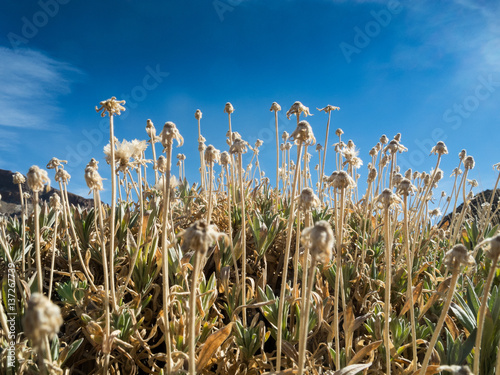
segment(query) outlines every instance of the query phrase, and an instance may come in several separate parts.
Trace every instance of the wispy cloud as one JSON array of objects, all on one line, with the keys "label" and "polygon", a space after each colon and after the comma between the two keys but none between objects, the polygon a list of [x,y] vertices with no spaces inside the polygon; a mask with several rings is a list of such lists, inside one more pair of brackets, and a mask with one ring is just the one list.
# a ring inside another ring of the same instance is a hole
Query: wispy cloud
[{"label": "wispy cloud", "polygon": [[80,72],[70,64],[56,60],[38,51],[27,49],[14,50],[0,46],[0,126],[28,128],[48,128],[61,110],[58,108],[57,97],[70,93],[70,85],[73,78]]}]

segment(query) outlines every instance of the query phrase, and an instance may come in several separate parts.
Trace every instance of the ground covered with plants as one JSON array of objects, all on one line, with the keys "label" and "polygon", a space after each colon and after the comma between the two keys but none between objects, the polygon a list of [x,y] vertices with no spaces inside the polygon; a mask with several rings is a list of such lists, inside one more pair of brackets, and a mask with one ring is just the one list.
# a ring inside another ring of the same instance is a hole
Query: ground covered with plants
[{"label": "ground covered with plants", "polygon": [[[158,134],[151,120],[146,123],[145,140],[117,141],[112,120],[124,110],[123,102],[111,97],[95,109],[110,120],[110,143],[103,149],[113,177],[105,185],[113,193],[109,205],[100,201],[103,184],[97,160],[91,159],[83,172],[94,201],[93,209],[70,206],[67,198],[70,176],[64,168],[66,162],[53,157],[44,170],[34,165],[26,175],[13,174],[13,183],[19,186],[23,213],[20,217],[3,217],[0,223],[0,268],[2,275],[0,365],[2,372],[16,374],[358,374],[500,374],[500,272],[497,266],[500,254],[500,238],[497,234],[498,209],[493,198],[472,201],[474,158],[463,151],[456,157],[440,141],[429,151],[437,163],[431,171],[400,171],[396,157],[406,151],[399,133],[391,139],[383,135],[362,162],[354,143],[339,129],[329,135],[330,121],[338,107],[330,106],[321,109],[327,129],[321,134],[303,119],[311,113],[300,101],[293,104],[286,115],[298,124],[292,133],[276,134],[276,181],[271,181],[259,167],[260,141],[250,146],[232,127],[233,106],[228,102],[224,109],[228,119],[227,149],[222,152],[205,143],[201,110],[196,111],[200,159],[187,165],[200,170],[199,183],[189,184],[185,177],[185,156],[179,153],[174,161],[175,146],[183,146],[182,132],[169,121]],[[53,178],[60,189],[48,202],[39,201],[39,195]],[[455,171],[441,171],[440,162],[442,158],[457,158]],[[441,193],[438,182],[452,173],[453,190]],[[334,171],[325,171],[325,160],[335,161]],[[272,103],[277,129],[279,105]],[[315,137],[324,138],[328,149],[318,144]],[[33,212],[27,212],[28,202],[33,202]],[[445,223],[441,213],[451,213]]]}]

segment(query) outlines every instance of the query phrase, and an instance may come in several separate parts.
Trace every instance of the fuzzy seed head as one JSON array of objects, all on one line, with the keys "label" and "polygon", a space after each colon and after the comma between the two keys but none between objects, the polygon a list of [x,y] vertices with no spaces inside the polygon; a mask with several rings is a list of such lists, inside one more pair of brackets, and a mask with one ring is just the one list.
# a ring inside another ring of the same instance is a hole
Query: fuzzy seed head
[{"label": "fuzzy seed head", "polygon": [[379,208],[388,209],[394,206],[402,203],[402,200],[395,194],[390,189],[386,188],[382,192],[376,199],[376,203]]},{"label": "fuzzy seed head", "polygon": [[206,148],[204,156],[206,161],[209,163],[219,163],[220,157],[220,151],[213,146],[214,145],[210,145]]},{"label": "fuzzy seed head", "polygon": [[229,153],[232,154],[243,154],[247,152],[248,144],[249,143],[245,141],[240,138],[236,138],[233,142],[232,146],[230,148]]},{"label": "fuzzy seed head", "polygon": [[28,187],[34,192],[40,192],[44,189],[44,185],[47,184],[50,189],[50,180],[47,171],[39,168],[38,166],[34,165],[29,170],[27,174],[27,179]]},{"label": "fuzzy seed head", "polygon": [[467,266],[475,266],[475,262],[474,257],[470,255],[466,247],[461,244],[456,245],[450,250],[446,253],[443,262],[447,267],[453,269],[462,265]]},{"label": "fuzzy seed head", "polygon": [[183,146],[184,140],[183,138],[180,134],[176,126],[173,122],[166,122],[162,131],[161,135],[162,141],[161,141],[164,148],[171,147],[175,138],[176,142],[177,140],[177,147]]},{"label": "fuzzy seed head", "polygon": [[270,111],[272,111],[276,112],[281,111],[281,107],[277,102],[273,102],[271,106]]},{"label": "fuzzy seed head", "polygon": [[448,154],[448,150],[444,142],[440,141],[431,149],[431,154],[435,154],[439,155]]},{"label": "fuzzy seed head", "polygon": [[127,109],[121,105],[125,105],[125,100],[121,100],[121,101],[116,100],[116,97],[113,96],[112,98],[100,102],[100,107],[96,107],[96,112],[101,112],[101,117],[105,117],[107,112],[110,117],[114,115],[120,115],[121,111],[125,111]]},{"label": "fuzzy seed head", "polygon": [[318,197],[314,193],[313,189],[309,188],[304,188],[299,196],[299,200],[298,205],[299,209],[304,211],[305,212],[309,212],[313,207],[317,207],[320,205],[320,201]]},{"label": "fuzzy seed head", "polygon": [[311,115],[308,107],[304,106],[300,101],[296,101],[291,107],[286,114],[286,115],[289,120],[291,115],[295,114],[299,116],[303,113],[306,117]]},{"label": "fuzzy seed head", "polygon": [[[489,238],[483,241],[478,246],[484,245],[485,244],[487,245],[487,249],[485,251],[486,256],[491,260],[498,259],[499,256],[500,258],[500,235],[497,235],[497,236]],[[494,266],[496,265],[492,265],[492,267]]]},{"label": "fuzzy seed head", "polygon": [[466,170],[470,170],[474,168],[475,164],[474,158],[473,157],[469,155],[470,156],[466,156],[463,162],[464,163],[464,167]]},{"label": "fuzzy seed head", "polygon": [[103,179],[100,175],[97,169],[92,162],[88,163],[85,169],[85,180],[90,190],[91,191],[95,192],[104,190],[102,180],[103,182]]},{"label": "fuzzy seed head", "polygon": [[336,136],[340,137],[343,133],[344,134],[343,130],[341,128],[337,128],[335,132]]},{"label": "fuzzy seed head", "polygon": [[18,185],[21,184],[25,183],[26,179],[25,178],[20,172],[16,172],[16,173],[12,175],[13,179],[13,183]]},{"label": "fuzzy seed head", "polygon": [[156,161],[156,166],[159,172],[164,173],[165,173],[168,167],[167,163],[167,159],[162,155],[160,157],[159,155],[157,162]]},{"label": "fuzzy seed head", "polygon": [[50,339],[58,333],[63,321],[61,314],[60,308],[42,294],[38,293],[34,293],[29,300],[23,321],[24,332],[29,339],[31,339],[36,347],[40,347],[47,336]]},{"label": "fuzzy seed head", "polygon": [[55,211],[59,211],[62,209],[61,200],[59,194],[55,193],[49,197],[49,206]]},{"label": "fuzzy seed head", "polygon": [[228,102],[225,104],[224,113],[231,114],[234,112],[234,108],[232,104],[229,102]]},{"label": "fuzzy seed head", "polygon": [[321,262],[325,264],[331,260],[332,254],[332,250],[334,243],[334,235],[330,224],[326,221],[318,221],[313,227],[305,228],[302,232],[302,243],[310,248],[310,251],[313,263]]},{"label": "fuzzy seed head", "polygon": [[367,180],[369,183],[374,181],[376,179],[377,175],[377,169],[375,168],[376,167],[370,166]]},{"label": "fuzzy seed head", "polygon": [[182,250],[186,251],[190,249],[205,254],[212,243],[216,241],[220,237],[224,234],[219,233],[216,226],[208,224],[204,219],[197,221],[187,229],[181,232],[178,236],[182,237],[183,240],[182,245]]},{"label": "fuzzy seed head", "polygon": [[411,183],[411,180],[407,178],[403,178],[399,183],[397,187],[397,193],[403,196],[407,196],[412,195],[417,190],[415,186]]},{"label": "fuzzy seed head", "polygon": [[330,113],[331,111],[340,110],[340,108],[335,106],[329,105],[327,105],[327,106],[321,109],[320,108],[316,108],[320,111],[324,111],[326,113]]},{"label": "fuzzy seed head", "polygon": [[202,113],[200,109],[197,109],[194,116],[195,116],[195,119],[200,120],[202,117]]},{"label": "fuzzy seed head", "polygon": [[332,177],[332,183],[331,181],[332,186],[336,189],[346,189],[351,187],[355,187],[355,183],[351,176],[345,171],[341,170],[342,171],[338,171],[334,176],[335,171],[330,177]]},{"label": "fuzzy seed head", "polygon": [[49,161],[49,162],[46,167],[48,169],[55,169],[59,167],[63,167],[63,164],[67,164],[67,161],[65,160],[59,160],[58,158],[54,157]]},{"label": "fuzzy seed head", "polygon": [[295,130],[290,136],[290,140],[294,140],[296,144],[303,143],[307,145],[312,145],[316,142],[311,125],[307,121],[304,120],[300,121]]}]

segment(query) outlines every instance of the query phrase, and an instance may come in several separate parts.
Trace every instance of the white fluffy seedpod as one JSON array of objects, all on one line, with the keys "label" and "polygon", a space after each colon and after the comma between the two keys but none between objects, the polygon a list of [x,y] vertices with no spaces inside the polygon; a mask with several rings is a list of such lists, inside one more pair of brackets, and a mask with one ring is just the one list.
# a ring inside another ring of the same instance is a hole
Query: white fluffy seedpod
[{"label": "white fluffy seedpod", "polygon": [[180,134],[176,126],[173,122],[166,122],[163,128],[161,135],[162,141],[161,141],[164,148],[168,148],[166,147],[172,145],[174,140],[178,141],[177,142],[178,147],[182,146],[184,142],[183,138]]},{"label": "white fluffy seedpod", "polygon": [[429,154],[435,154],[439,155],[448,154],[448,150],[444,142],[440,141],[431,149],[431,153]]},{"label": "white fluffy seedpod", "polygon": [[182,231],[178,236],[183,238],[182,245],[182,250],[186,251],[190,249],[202,253],[200,254],[205,254],[211,244],[216,241],[220,237],[225,235],[220,233],[219,233],[216,226],[208,224],[204,219],[197,221],[187,229]]},{"label": "white fluffy seedpod", "polygon": [[121,111],[125,111],[127,109],[121,105],[125,104],[125,100],[121,100],[121,101],[116,100],[116,96],[111,98],[100,102],[100,107],[96,107],[96,112],[101,112],[101,117],[106,117],[106,112],[109,116],[116,115],[120,115]]},{"label": "white fluffy seedpod", "polygon": [[332,179],[331,183],[332,187],[336,188],[337,189],[346,189],[351,187],[355,187],[355,183],[351,176],[345,171],[341,170],[342,171],[338,171],[335,175],[335,172],[330,176]]},{"label": "white fluffy seedpod", "polygon": [[464,163],[464,167],[466,170],[470,170],[474,168],[475,164],[474,158],[471,156],[466,156],[463,162]]},{"label": "white fluffy seedpod", "polygon": [[391,207],[399,204],[403,201],[395,194],[390,189],[386,188],[382,192],[375,200],[376,204],[381,208],[385,209],[389,209]]},{"label": "white fluffy seedpod", "polygon": [[277,102],[273,102],[271,106],[270,111],[272,111],[276,112],[281,111],[281,107]]},{"label": "white fluffy seedpod", "polygon": [[235,138],[232,145],[230,148],[229,153],[232,154],[243,154],[247,152],[248,142],[245,141],[240,138]]},{"label": "white fluffy seedpod", "polygon": [[156,167],[160,173],[165,173],[167,169],[167,159],[162,155],[160,155],[156,163]]},{"label": "white fluffy seedpod", "polygon": [[49,205],[52,209],[56,211],[60,211],[62,209],[61,200],[59,194],[55,193],[49,197]]},{"label": "white fluffy seedpod", "polygon": [[340,110],[340,108],[335,106],[329,105],[327,105],[327,106],[321,109],[320,108],[316,108],[320,111],[324,111],[326,113],[330,113],[331,111]]},{"label": "white fluffy seedpod", "polygon": [[58,169],[55,175],[55,178],[56,182],[60,182],[64,184],[68,184],[71,177],[71,176],[67,171],[61,168],[62,169]]},{"label": "white fluffy seedpod", "polygon": [[302,241],[304,245],[310,247],[310,252],[313,262],[321,262],[325,264],[331,260],[332,254],[332,250],[334,243],[334,235],[330,224],[326,221],[318,221],[313,227],[305,228],[302,232]]},{"label": "white fluffy seedpod", "polygon": [[48,188],[50,188],[50,180],[47,171],[39,168],[38,166],[34,165],[29,170],[27,174],[27,180],[28,186],[32,191],[36,192],[40,192],[44,189],[44,185],[47,184]]},{"label": "white fluffy seedpod", "polygon": [[294,132],[290,136],[290,140],[293,140],[297,144],[302,142],[307,145],[311,145],[316,143],[316,139],[315,139],[311,125],[307,121],[303,120],[298,123],[297,127]]},{"label": "white fluffy seedpod", "polygon": [[[497,235],[497,236],[489,238],[483,241],[479,244],[476,246],[479,247],[485,245],[487,245],[487,249],[485,251],[486,256],[490,259],[493,260],[498,257],[500,257],[500,235]],[[496,265],[492,265],[493,268]]]},{"label": "white fluffy seedpod", "polygon": [[85,180],[87,184],[87,185],[91,191],[100,191],[104,190],[102,180],[103,182],[103,179],[100,175],[96,167],[94,166],[95,164],[91,162],[86,166],[85,171]]},{"label": "white fluffy seedpod", "polygon": [[226,151],[225,151],[221,153],[220,157],[220,161],[221,165],[226,166],[231,164],[231,158],[228,152]]},{"label": "white fluffy seedpod", "polygon": [[452,249],[447,252],[444,257],[443,262],[447,267],[452,269],[456,266],[464,265],[467,266],[475,266],[475,262],[474,257],[470,254],[465,246],[461,244],[457,244]]},{"label": "white fluffy seedpod", "polygon": [[63,167],[63,164],[67,164],[67,161],[65,160],[61,160],[55,157],[53,157],[49,162],[46,167],[48,169],[55,169],[59,167]]},{"label": "white fluffy seedpod", "polygon": [[200,120],[202,117],[202,113],[200,109],[197,109],[194,116],[195,116],[195,119]]},{"label": "white fluffy seedpod", "polygon": [[300,101],[296,101],[287,112],[286,115],[289,120],[292,114],[298,114],[299,116],[303,113],[305,116],[309,116],[311,115],[308,107],[304,106]]},{"label": "white fluffy seedpod", "polygon": [[26,179],[25,178],[21,173],[17,172],[16,173],[12,175],[13,179],[13,183],[16,184],[21,184],[25,183]]},{"label": "white fluffy seedpod", "polygon": [[28,305],[23,320],[24,333],[28,338],[32,340],[33,344],[37,347],[41,346],[46,337],[50,339],[58,333],[63,321],[61,314],[60,308],[42,294],[38,293],[34,293],[29,300]]},{"label": "white fluffy seedpod", "polygon": [[229,102],[228,102],[225,104],[224,113],[231,114],[234,112],[234,108],[232,104]]},{"label": "white fluffy seedpod", "polygon": [[298,208],[301,210],[305,211],[309,211],[314,207],[318,207],[321,203],[319,199],[311,188],[304,188],[299,196],[298,201]]},{"label": "white fluffy seedpod", "polygon": [[206,162],[209,163],[219,163],[220,157],[220,151],[213,146],[214,145],[210,145],[206,148],[204,156]]}]

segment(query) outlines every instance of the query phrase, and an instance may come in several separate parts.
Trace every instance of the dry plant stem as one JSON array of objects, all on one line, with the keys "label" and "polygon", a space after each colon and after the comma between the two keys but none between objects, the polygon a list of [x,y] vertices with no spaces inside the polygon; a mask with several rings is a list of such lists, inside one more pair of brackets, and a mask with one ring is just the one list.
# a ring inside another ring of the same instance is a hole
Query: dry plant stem
[{"label": "dry plant stem", "polygon": [[278,123],[278,116],[277,111],[274,111],[275,116],[275,120],[276,140],[276,187],[275,185],[276,193],[276,197],[275,210],[276,212],[278,208],[279,190],[279,157],[280,149],[279,144]]},{"label": "dry plant stem", "polygon": [[56,210],[55,215],[54,235],[53,237],[52,250],[51,265],[49,281],[49,288],[48,297],[50,301],[51,299],[53,281],[53,277],[55,262],[55,254],[57,237],[58,221],[58,213]]},{"label": "dry plant stem", "polygon": [[455,290],[458,278],[460,274],[460,263],[455,260],[452,275],[452,276],[448,293],[447,298],[443,306],[443,308],[427,350],[423,361],[421,370],[419,374],[421,375],[425,375],[430,359],[432,352],[437,341],[440,335],[440,332],[444,323],[449,307],[451,304],[452,300]]},{"label": "dry plant stem", "polygon": [[464,176],[462,180],[463,205],[459,218],[455,224],[455,227],[453,228],[451,240],[452,239],[453,240],[449,243],[456,243],[459,237],[460,233],[460,228],[464,218],[468,205],[466,194],[466,183],[467,179],[468,169],[465,169]]},{"label": "dry plant stem", "polygon": [[483,295],[481,301],[481,305],[479,310],[478,319],[476,340],[475,341],[473,371],[474,374],[480,374],[480,356],[481,342],[482,334],[484,326],[484,319],[488,302],[488,296],[496,270],[496,268],[498,261],[499,257],[497,254],[492,260],[490,270],[485,284],[483,290]]},{"label": "dry plant stem", "polygon": [[18,183],[20,196],[22,223],[22,262],[21,267],[23,278],[25,275],[26,269],[25,265],[26,261],[25,251],[26,247],[25,239],[26,235],[25,233],[26,229],[26,219],[25,210],[24,205],[25,207],[25,201],[23,196],[22,185]]},{"label": "dry plant stem", "polygon": [[323,200],[323,196],[324,182],[323,180],[324,172],[328,143],[329,129],[331,117],[331,111],[328,112],[328,117],[326,131],[326,132],[323,155],[321,167],[320,180],[320,187],[319,198],[322,202]]},{"label": "dry plant stem", "polygon": [[236,274],[235,280],[237,291],[240,287],[239,282],[239,274],[236,257],[234,255],[234,251],[232,224],[232,218],[231,195],[230,190],[229,169],[227,165],[225,166],[227,177],[227,186],[228,192],[227,190],[228,218],[228,222],[229,240],[233,263],[235,270],[235,276]]},{"label": "dry plant stem", "polygon": [[61,195],[61,199],[63,207],[63,215],[65,226],[65,231],[67,239],[68,257],[68,266],[70,275],[70,279],[73,280],[72,258],[71,251],[71,241],[69,231],[67,227],[71,225],[68,220],[69,206],[67,203],[65,189],[64,191],[63,186],[61,182],[59,182],[60,192],[62,193]]},{"label": "dry plant stem", "polygon": [[344,202],[345,190],[343,187],[340,191],[340,211],[338,215],[338,220],[336,223],[337,234],[338,242],[337,240],[336,263],[335,290],[334,301],[334,316],[335,338],[336,357],[335,359],[336,371],[340,370],[340,352],[339,317],[339,297],[340,289],[342,289],[342,293],[344,296],[344,289],[340,284],[342,272],[341,259],[342,252],[343,232],[343,222]]},{"label": "dry plant stem", "polygon": [[296,244],[294,258],[294,272],[293,283],[293,287],[294,291],[297,288],[298,284],[298,271],[299,261],[300,239],[300,232],[301,214],[300,209],[297,213],[297,221],[296,240]]},{"label": "dry plant stem", "polygon": [[165,325],[165,339],[167,355],[166,371],[169,375],[171,371],[171,344],[169,320],[168,302],[169,300],[169,277],[168,254],[168,248],[169,242],[167,236],[167,222],[169,217],[170,193],[170,177],[171,161],[172,145],[168,144],[166,149],[167,157],[167,168],[164,175],[163,215],[162,237],[162,249],[163,253],[162,255],[163,297],[164,307],[163,309]]},{"label": "dry plant stem", "polygon": [[[302,279],[303,281],[302,283],[305,287],[308,279],[308,272],[309,268],[308,263],[309,254],[310,250],[309,247],[306,247],[304,253],[304,264],[302,265],[303,273]],[[308,228],[311,227],[311,216],[310,212],[304,212],[305,219],[304,220],[304,228]],[[297,230],[301,233],[300,231],[300,227],[299,226]],[[299,240],[300,242],[300,237]],[[303,302],[304,304],[304,299]]]},{"label": "dry plant stem", "polygon": [[40,237],[39,216],[40,212],[39,211],[39,195],[37,191],[33,191],[33,206],[34,210],[35,230],[35,240],[36,262],[37,274],[38,292],[43,295],[43,280],[41,260],[40,243]]},{"label": "dry plant stem", "polygon": [[196,296],[197,282],[199,273],[200,263],[200,256],[199,251],[195,251],[194,256],[194,264],[192,276],[192,281],[190,293],[189,308],[189,375],[195,375],[196,373],[195,351],[196,343],[195,325],[196,321]]},{"label": "dry plant stem", "polygon": [[368,219],[368,214],[370,203],[369,201],[371,188],[372,186],[372,181],[369,181],[366,193],[364,199],[365,206],[364,215],[364,219],[362,231],[362,239],[361,260],[361,266],[364,267],[365,262],[364,264],[366,254],[365,243],[365,235],[367,228],[369,217]]},{"label": "dry plant stem", "polygon": [[410,247],[410,243],[408,223],[408,195],[404,193],[403,197],[404,209],[404,221],[403,226],[404,246],[406,251],[407,271],[408,284],[407,289],[407,297],[410,302],[410,306],[411,306],[409,310],[411,327],[412,339],[412,348],[413,360],[416,366],[418,360],[417,355],[416,334],[414,306],[413,296],[412,275],[413,258],[412,253]]},{"label": "dry plant stem", "polygon": [[298,375],[304,375],[305,354],[307,343],[308,330],[309,328],[308,324],[310,308],[311,301],[311,297],[315,274],[316,268],[315,262],[313,260],[310,265],[309,275],[305,292],[305,298],[303,298],[302,306],[300,330],[299,349],[299,362]]},{"label": "dry plant stem", "polygon": [[290,206],[288,222],[286,245],[283,264],[282,279],[279,302],[278,317],[277,348],[277,362],[276,366],[278,373],[281,369],[282,337],[283,326],[282,321],[284,306],[286,286],[287,285],[288,261],[290,254],[290,250],[294,217],[295,200],[294,199],[296,192],[298,177],[300,173],[300,164],[302,149],[302,142],[299,142],[297,150],[297,161],[296,166],[290,199]]},{"label": "dry plant stem", "polygon": [[209,225],[211,221],[212,209],[212,203],[213,181],[213,162],[209,162],[209,192],[208,201],[207,218],[207,222]]},{"label": "dry plant stem", "polygon": [[[98,211],[98,215],[94,217],[96,222],[95,225],[97,229],[97,220],[99,220],[100,233],[98,235],[101,246],[104,278],[104,298],[105,320],[105,334],[104,341],[110,340],[110,335],[111,331],[110,324],[110,313],[109,290],[109,278],[107,262],[107,256],[106,252],[104,227],[101,206],[100,194],[98,190],[94,190],[94,206]],[[108,371],[108,365],[110,357],[110,348],[108,343],[107,345],[103,345],[104,363],[104,371],[106,375]]]},{"label": "dry plant stem", "polygon": [[111,156],[110,154],[111,164],[111,180],[112,186],[111,195],[112,193],[111,201],[110,224],[109,222],[110,232],[110,257],[109,262],[110,274],[109,272],[110,280],[110,286],[111,296],[113,311],[117,311],[117,303],[115,291],[114,274],[114,264],[115,242],[115,225],[116,203],[116,177],[115,154],[115,148],[114,129],[113,116],[110,112],[109,116],[110,122],[110,148]]},{"label": "dry plant stem", "polygon": [[[241,226],[242,226],[241,232],[242,250],[242,279],[241,283],[242,291],[242,305],[246,305],[246,221],[244,189],[242,174],[243,174],[242,161],[242,154],[239,152],[238,157],[239,174],[238,172],[241,196],[240,197],[242,216],[241,220],[242,220]],[[243,326],[247,326],[246,312],[246,308],[242,309],[243,322]]]},{"label": "dry plant stem", "polygon": [[384,212],[385,239],[386,247],[385,255],[386,271],[385,293],[384,308],[384,313],[385,317],[384,322],[384,343],[386,355],[386,374],[391,375],[391,365],[390,342],[390,328],[391,304],[390,300],[391,290],[391,284],[392,280],[391,276],[392,266],[392,238],[390,228],[391,230],[389,207],[385,207]]}]

